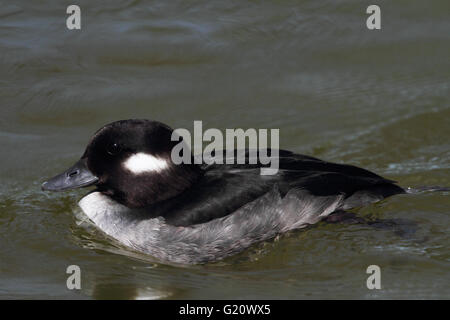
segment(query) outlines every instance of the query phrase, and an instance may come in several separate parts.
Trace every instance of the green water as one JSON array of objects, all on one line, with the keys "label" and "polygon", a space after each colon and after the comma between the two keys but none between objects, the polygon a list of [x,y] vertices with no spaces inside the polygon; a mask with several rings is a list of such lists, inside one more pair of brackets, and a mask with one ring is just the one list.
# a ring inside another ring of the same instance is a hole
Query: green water
[{"label": "green water", "polygon": [[[413,299],[450,298],[450,254],[449,250],[450,202],[449,192],[435,192],[396,196],[358,211],[360,215],[367,217],[408,219],[417,225],[417,231],[406,237],[360,225],[318,225],[254,247],[219,264],[191,267],[179,267],[149,262],[118,247],[93,228],[77,224],[74,212],[76,202],[87,190],[62,193],[44,193],[39,188],[43,180],[58,173],[79,158],[90,136],[104,124],[118,119],[147,118],[162,121],[173,127],[192,128],[193,120],[202,120],[204,128],[280,128],[280,147],[333,161],[349,163],[365,167],[406,186],[450,186],[450,5],[448,1],[378,1],[382,14],[382,30],[370,31],[366,27],[368,1],[151,1],[110,1],[97,4],[93,1],[76,1],[82,12],[82,30],[73,32],[66,29],[66,6],[48,1],[20,1],[0,2],[0,298],[128,298],[196,299],[201,298],[294,298]],[[66,267],[73,264],[80,266],[82,274],[81,290],[69,291],[66,286]],[[382,290],[368,290],[366,268],[370,265],[380,265]]]}]

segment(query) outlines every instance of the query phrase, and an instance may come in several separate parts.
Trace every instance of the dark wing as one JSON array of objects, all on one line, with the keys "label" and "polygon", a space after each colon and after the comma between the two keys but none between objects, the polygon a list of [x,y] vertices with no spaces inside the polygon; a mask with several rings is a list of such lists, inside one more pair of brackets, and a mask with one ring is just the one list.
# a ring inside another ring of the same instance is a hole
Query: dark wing
[{"label": "dark wing", "polygon": [[228,215],[235,211],[244,205],[262,196],[271,190],[276,183],[282,196],[292,189],[297,188],[307,190],[311,195],[323,196],[343,194],[348,200],[348,207],[358,206],[404,191],[400,187],[396,186],[393,182],[364,169],[353,166],[326,162],[316,158],[292,153],[291,151],[279,150],[279,171],[276,175],[266,176],[260,175],[261,165],[217,164],[204,166],[204,174],[195,185],[178,196],[153,206],[150,210],[164,217],[168,223],[179,226],[186,226],[205,222]]}]

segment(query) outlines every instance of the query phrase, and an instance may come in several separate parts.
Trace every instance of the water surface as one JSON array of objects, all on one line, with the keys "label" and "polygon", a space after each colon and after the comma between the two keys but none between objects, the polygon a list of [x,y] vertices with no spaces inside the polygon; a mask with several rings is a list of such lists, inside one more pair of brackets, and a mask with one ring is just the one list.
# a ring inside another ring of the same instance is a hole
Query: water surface
[{"label": "water surface", "polygon": [[[82,11],[82,31],[68,31],[65,26],[66,6],[45,0],[36,2],[18,0],[0,3],[0,233],[0,298],[50,299],[59,298],[193,299],[202,298],[292,298],[413,299],[450,298],[449,192],[433,192],[397,196],[360,210],[359,214],[368,218],[405,219],[417,224],[417,231],[405,236],[361,225],[318,225],[251,248],[218,264],[182,267],[150,262],[119,247],[93,228],[77,222],[74,204],[87,190],[53,194],[40,191],[40,182],[64,169],[80,157],[90,136],[102,125],[118,119],[143,118],[159,120],[173,127],[192,128],[193,120],[202,120],[205,128],[280,128],[280,147],[332,161],[349,163],[365,167],[407,186],[450,186],[450,26],[448,1],[378,1],[382,11],[382,30],[370,32],[365,26],[367,1],[131,1],[76,1]],[[66,287],[66,267],[73,263],[82,269],[82,291],[69,291]],[[382,269],[382,290],[368,290],[366,268],[374,263]]]}]

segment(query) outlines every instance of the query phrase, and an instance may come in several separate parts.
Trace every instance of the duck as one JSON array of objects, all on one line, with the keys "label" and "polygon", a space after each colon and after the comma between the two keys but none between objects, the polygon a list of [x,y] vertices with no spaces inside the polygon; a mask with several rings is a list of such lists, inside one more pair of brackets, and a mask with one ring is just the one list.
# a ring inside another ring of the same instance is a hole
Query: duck
[{"label": "duck", "polygon": [[[177,143],[171,139],[174,130],[161,122],[143,119],[117,120],[104,126],[93,135],[80,159],[66,171],[42,183],[43,191],[62,191],[76,188],[93,187],[77,204],[82,211],[98,229],[124,246],[164,262],[180,264],[202,264],[216,262],[241,252],[255,244],[273,239],[280,235],[290,231],[304,228],[324,220],[337,221],[337,217],[348,214],[347,210],[364,206],[406,191],[395,182],[382,177],[368,170],[352,165],[335,163],[281,149],[277,152],[279,169],[275,175],[260,175],[261,163],[222,164],[218,163],[199,164],[195,162],[175,164],[170,153]],[[247,149],[246,158],[251,157]]]}]

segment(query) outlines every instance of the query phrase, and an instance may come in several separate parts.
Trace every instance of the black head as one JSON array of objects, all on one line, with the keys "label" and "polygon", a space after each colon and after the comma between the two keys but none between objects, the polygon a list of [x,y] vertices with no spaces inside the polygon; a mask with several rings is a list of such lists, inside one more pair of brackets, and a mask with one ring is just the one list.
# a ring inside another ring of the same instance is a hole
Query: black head
[{"label": "black head", "polygon": [[172,148],[180,142],[171,140],[173,129],[157,121],[141,120],[121,120],[107,125],[97,131],[90,141],[81,159],[72,167],[64,173],[53,178],[43,184],[43,189],[57,191],[91,185],[95,184],[98,190],[129,207],[144,207],[160,201],[168,199],[179,194],[191,185],[201,175],[201,170],[194,164],[173,164],[171,157]]}]

